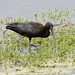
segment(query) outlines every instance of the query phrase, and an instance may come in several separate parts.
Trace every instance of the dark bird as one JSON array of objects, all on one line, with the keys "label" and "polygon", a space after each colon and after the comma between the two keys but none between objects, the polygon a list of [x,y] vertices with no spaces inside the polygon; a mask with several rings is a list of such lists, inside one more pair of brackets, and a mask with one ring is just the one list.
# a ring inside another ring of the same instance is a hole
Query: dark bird
[{"label": "dark bird", "polygon": [[25,43],[25,44],[29,44],[29,51],[31,49],[30,46],[31,45],[35,46],[35,47],[39,45],[33,44],[31,43],[31,39],[34,37],[38,37],[45,38],[49,36],[50,34],[49,28],[50,29],[53,35],[55,47],[56,45],[55,36],[53,30],[53,24],[49,22],[46,23],[45,26],[43,24],[35,22],[22,22],[18,23],[20,22],[17,22],[13,23],[7,23],[6,26],[7,24],[6,29],[9,29],[16,32],[16,33],[20,33],[18,34],[22,35],[22,37],[16,41],[19,43],[23,43],[24,42],[19,42],[19,40],[20,40],[24,37],[28,37],[29,39],[29,43]]}]

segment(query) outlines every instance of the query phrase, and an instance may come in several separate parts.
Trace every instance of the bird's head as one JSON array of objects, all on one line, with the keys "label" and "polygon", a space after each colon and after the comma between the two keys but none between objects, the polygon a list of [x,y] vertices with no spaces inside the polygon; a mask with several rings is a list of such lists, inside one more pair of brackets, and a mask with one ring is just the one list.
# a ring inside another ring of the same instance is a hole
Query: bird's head
[{"label": "bird's head", "polygon": [[55,36],[53,30],[53,24],[49,22],[47,22],[45,26],[46,28],[51,30],[54,40],[55,47],[56,47],[56,43]]},{"label": "bird's head", "polygon": [[49,22],[47,22],[45,26],[46,28],[51,30],[52,28],[53,30],[53,24]]}]

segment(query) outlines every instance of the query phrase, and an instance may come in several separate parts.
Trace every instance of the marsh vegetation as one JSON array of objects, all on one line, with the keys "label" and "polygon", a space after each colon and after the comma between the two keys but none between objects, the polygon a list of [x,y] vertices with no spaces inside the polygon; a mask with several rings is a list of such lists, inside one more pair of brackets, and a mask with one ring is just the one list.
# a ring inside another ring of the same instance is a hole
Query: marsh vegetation
[{"label": "marsh vegetation", "polygon": [[[15,40],[16,40],[21,37],[21,36],[14,32],[7,31],[5,34],[3,34],[1,39],[0,40],[0,71],[1,75],[4,72],[9,75],[10,75],[9,71],[16,74],[28,74],[26,75],[32,74],[37,75],[44,74],[48,75],[49,74],[55,74],[53,75],[60,74],[58,75],[65,74],[75,74],[75,24],[71,21],[73,20],[71,16],[71,14],[74,14],[75,16],[75,9],[69,9],[61,10],[56,9],[52,10],[48,10],[46,13],[42,13],[40,14],[36,13],[34,14],[34,18],[31,20],[27,18],[30,18],[26,16],[25,18],[19,17],[17,18],[7,17],[4,19],[0,18],[0,21],[1,25],[5,25],[7,23],[14,22],[18,22],[35,21],[40,22],[44,24],[49,21],[53,23],[54,25],[54,31],[56,39],[56,48],[54,48],[54,44],[52,34],[47,38],[34,38],[32,39],[32,43],[36,43],[36,44],[44,46],[42,47],[44,48],[40,47],[39,50],[36,50],[36,48],[32,47],[31,51],[31,55],[28,51],[28,47],[30,46],[24,44],[16,43]],[[21,40],[21,41],[25,42],[29,42],[28,38],[26,37]],[[55,26],[55,24],[60,24],[62,25]],[[4,30],[2,29],[0,29],[1,32],[4,32]],[[12,71],[12,67],[14,69],[15,67],[15,72],[13,69]],[[9,70],[11,67],[11,71]],[[64,70],[65,68],[65,72]]]}]

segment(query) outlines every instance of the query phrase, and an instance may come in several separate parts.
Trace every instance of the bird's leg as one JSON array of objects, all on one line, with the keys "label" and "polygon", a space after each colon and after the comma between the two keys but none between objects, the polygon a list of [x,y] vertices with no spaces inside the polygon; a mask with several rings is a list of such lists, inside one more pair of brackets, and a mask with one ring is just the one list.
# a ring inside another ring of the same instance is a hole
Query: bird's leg
[{"label": "bird's leg", "polygon": [[[31,49],[31,45],[29,44],[29,53]],[[32,43],[31,42],[31,38],[29,38],[29,43]]]},{"label": "bird's leg", "polygon": [[[33,46],[38,49],[37,50],[39,49],[36,47],[41,46],[36,44],[31,43],[31,39],[29,39],[29,43],[24,42],[20,42],[18,41],[25,37],[26,36],[22,36],[20,39],[16,40],[17,43],[28,44],[29,46],[29,50],[31,50],[31,46]],[[42,45],[41,47],[43,48]]]},{"label": "bird's leg", "polygon": [[[23,42],[19,42],[17,43],[27,44],[35,47],[36,49],[37,48],[37,50],[39,49],[37,47],[38,47],[41,46],[36,44],[30,43]],[[41,47],[43,48],[42,45]]]},{"label": "bird's leg", "polygon": [[22,36],[22,37],[15,41],[18,43],[19,43],[19,39],[20,40],[26,36]]}]

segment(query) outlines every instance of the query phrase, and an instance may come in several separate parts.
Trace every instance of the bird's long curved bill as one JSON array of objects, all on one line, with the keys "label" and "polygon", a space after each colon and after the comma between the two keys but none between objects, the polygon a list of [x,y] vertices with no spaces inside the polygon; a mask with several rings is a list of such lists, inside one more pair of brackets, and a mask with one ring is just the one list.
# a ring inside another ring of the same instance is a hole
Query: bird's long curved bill
[{"label": "bird's long curved bill", "polygon": [[52,28],[51,30],[54,40],[54,44],[56,48],[56,41],[55,36]]}]

